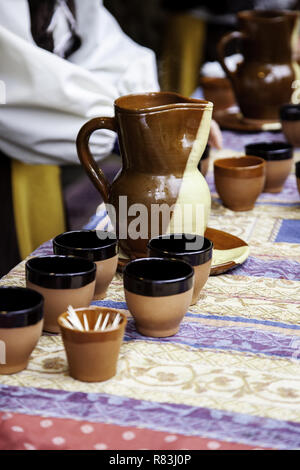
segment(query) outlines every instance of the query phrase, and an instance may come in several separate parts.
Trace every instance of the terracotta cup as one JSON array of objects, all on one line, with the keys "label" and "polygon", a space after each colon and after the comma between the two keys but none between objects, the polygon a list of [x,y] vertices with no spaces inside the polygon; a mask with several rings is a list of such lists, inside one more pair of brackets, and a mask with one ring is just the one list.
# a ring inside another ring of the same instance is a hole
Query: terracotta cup
[{"label": "terracotta cup", "polygon": [[295,168],[296,179],[299,195],[300,193],[300,161],[296,163]]},{"label": "terracotta cup", "polygon": [[198,164],[198,168],[199,170],[202,174],[205,177],[208,171],[210,158],[210,145],[207,144],[201,159],[199,163]]},{"label": "terracotta cup", "polygon": [[[59,316],[58,323],[61,332],[69,366],[69,372],[72,377],[78,380],[86,382],[99,382],[108,380],[116,374],[117,363],[127,321],[126,315],[116,309],[104,307],[95,307],[76,309],[75,310],[83,325],[83,315],[86,315],[90,331],[82,331],[66,327],[63,323],[62,319],[67,317],[67,311]],[[107,314],[109,314],[109,319],[105,330],[94,330],[98,317],[102,313],[102,320],[100,324],[100,328]],[[121,318],[118,326],[114,329],[109,330],[115,317],[119,313]]]},{"label": "terracotta cup", "polygon": [[166,234],[151,239],[148,244],[149,257],[153,257],[174,258],[183,260],[193,266],[194,270],[194,289],[191,304],[195,304],[198,300],[202,289],[207,281],[210,271],[212,261],[213,243],[208,239],[199,235],[185,234]]},{"label": "terracotta cup", "polygon": [[20,371],[26,368],[31,354],[35,347],[41,335],[43,323],[43,309],[44,299],[39,293],[29,289],[18,287],[0,287],[0,374],[12,374]]},{"label": "terracotta cup", "polygon": [[68,305],[75,307],[73,308],[88,306],[93,299],[95,287],[96,269],[96,265],[91,261],[77,257],[53,256],[41,256],[32,258],[26,262],[26,285],[42,294],[45,300],[44,315],[44,330],[53,333],[59,333],[59,328],[57,322],[58,316],[67,309]]},{"label": "terracotta cup", "polygon": [[[239,31],[235,31],[225,35],[218,44],[219,59],[224,70],[232,84],[237,102],[246,121],[262,124],[279,120],[279,107],[285,103],[293,102],[294,94],[293,83],[300,78],[300,68],[296,61],[297,39],[297,33],[299,26],[299,12],[295,11],[273,10],[251,10],[238,12],[237,16],[239,25]],[[238,43],[240,51],[244,59],[239,63],[234,71],[228,68],[225,59],[227,47],[233,42]]]},{"label": "terracotta cup", "polygon": [[282,126],[282,130],[288,142],[292,145],[296,147],[300,147],[300,104],[284,104],[280,109],[280,118]]},{"label": "terracotta cup", "polygon": [[235,98],[230,80],[224,77],[210,77],[202,76],[199,83],[203,91],[203,94],[206,100],[213,102],[214,107],[213,109],[213,113],[227,109],[237,104],[236,103]]},{"label": "terracotta cup", "polygon": [[53,250],[56,255],[76,256],[84,258],[94,262],[97,266],[95,291],[94,298],[98,300],[102,299],[106,296],[106,292],[116,272],[118,263],[118,242],[114,233],[97,230],[79,230],[64,233],[55,237],[53,241]]},{"label": "terracotta cup", "polygon": [[127,303],[128,308],[135,320],[138,331],[144,336],[161,337],[173,336],[178,331],[180,323],[184,316],[192,300],[194,279],[194,268],[180,259],[154,258],[142,258],[129,262],[126,266],[123,273],[124,279],[125,298]]},{"label": "terracotta cup", "polygon": [[214,161],[214,175],[216,188],[225,206],[234,211],[247,211],[253,208],[256,200],[262,191],[265,183],[265,169],[266,165],[265,161],[261,158],[253,156],[241,156],[243,157],[223,158]]},{"label": "terracotta cup", "polygon": [[277,142],[271,142],[269,143],[263,142],[251,144],[246,145],[245,149],[246,155],[254,155],[264,159],[266,162],[266,178],[263,192],[277,193],[281,191],[286,180],[292,168],[293,160],[293,147],[287,143]]}]

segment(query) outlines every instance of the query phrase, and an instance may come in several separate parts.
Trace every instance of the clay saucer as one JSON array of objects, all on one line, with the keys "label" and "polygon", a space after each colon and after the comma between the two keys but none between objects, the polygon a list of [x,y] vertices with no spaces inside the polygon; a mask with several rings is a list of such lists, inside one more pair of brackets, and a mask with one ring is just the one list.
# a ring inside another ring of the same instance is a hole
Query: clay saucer
[{"label": "clay saucer", "polygon": [[214,118],[218,123],[222,129],[239,131],[243,132],[247,132],[280,131],[282,127],[280,121],[269,121],[250,119],[243,118],[242,114],[235,109],[235,110],[226,109],[226,110],[216,112],[214,115]]},{"label": "clay saucer", "polygon": [[[244,262],[249,257],[249,247],[247,243],[240,238],[223,231],[211,228],[207,228],[205,232],[205,237],[212,241],[214,246],[212,263],[210,275],[217,275],[222,274],[230,270],[235,268]],[[119,253],[118,271],[122,272],[127,263],[131,261],[121,252]]]}]

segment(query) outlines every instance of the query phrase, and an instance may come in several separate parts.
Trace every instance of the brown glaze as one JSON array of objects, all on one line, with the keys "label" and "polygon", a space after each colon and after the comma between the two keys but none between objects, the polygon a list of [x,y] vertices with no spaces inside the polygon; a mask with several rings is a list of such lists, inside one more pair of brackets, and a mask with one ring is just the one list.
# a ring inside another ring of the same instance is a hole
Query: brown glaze
[{"label": "brown glaze", "polygon": [[300,177],[298,177],[296,179],[298,191],[300,196]]},{"label": "brown glaze", "polygon": [[95,300],[101,300],[106,296],[106,292],[116,272],[118,264],[118,255],[114,256],[105,260],[97,261],[95,263],[97,267],[96,278],[96,283],[94,297]]},{"label": "brown glaze", "polygon": [[263,189],[265,181],[265,171],[266,163],[262,158],[249,156],[238,157],[219,159],[214,162],[214,175],[216,188],[225,206],[235,211],[244,211],[251,210],[254,206],[256,200]]},{"label": "brown glaze", "polygon": [[[210,239],[214,243],[214,248],[218,250],[230,250],[241,247],[247,247],[248,245],[245,241],[227,232],[211,228],[207,228],[205,232],[205,237]],[[229,261],[222,264],[216,264],[211,266],[210,275],[217,275],[222,274],[226,272],[231,269],[235,268],[237,265],[235,261]]]},{"label": "brown glaze", "polygon": [[31,354],[37,344],[42,332],[43,320],[42,320],[37,323],[29,326],[17,328],[0,328],[0,340],[5,343],[6,357],[6,364],[0,364],[0,374],[11,374],[16,373],[26,368]]},{"label": "brown glaze", "polygon": [[277,160],[279,161],[274,160],[266,161],[266,178],[265,185],[263,191],[271,193],[277,193],[281,192],[284,184],[291,170],[293,163],[293,159],[287,159],[285,160]]},{"label": "brown glaze", "polygon": [[26,286],[35,290],[42,294],[44,298],[44,330],[53,333],[59,333],[60,331],[57,323],[57,319],[60,314],[66,310],[69,305],[73,306],[74,308],[85,307],[89,306],[93,298],[95,289],[95,281],[92,282],[82,287],[75,289],[52,289],[39,286],[28,281],[26,281]]},{"label": "brown glaze", "polygon": [[223,111],[218,111],[214,116],[214,118],[222,129],[233,130],[244,132],[249,132],[272,131],[277,131],[281,129],[281,124],[279,121],[275,123],[270,123],[270,120],[267,121],[250,119],[246,119],[242,116],[240,112],[234,112],[227,110]]},{"label": "brown glaze", "polygon": [[203,94],[206,100],[213,102],[214,106],[213,111],[213,117],[219,111],[229,108],[236,105],[234,94],[232,88],[231,82],[227,78],[211,77],[201,77],[199,83],[203,91]]},{"label": "brown glaze", "polygon": [[203,264],[202,265],[194,266],[194,286],[193,295],[191,303],[191,305],[194,305],[199,300],[200,294],[200,293],[202,289],[206,283],[210,274],[211,267],[212,261],[212,257],[210,260]]},{"label": "brown glaze", "polygon": [[188,291],[174,295],[159,297],[153,297],[136,294],[124,289],[126,302],[129,310],[135,320],[137,329],[143,336],[160,337],[166,337],[174,335],[178,332],[179,326],[191,303],[193,294],[193,289],[189,289]]},{"label": "brown glaze", "polygon": [[[67,314],[65,311],[58,319],[58,322],[67,356],[70,376],[78,380],[86,382],[101,382],[109,379],[116,374],[117,363],[127,321],[126,315],[117,309],[102,307],[91,307],[93,308],[75,310],[83,325],[83,314],[86,314],[89,326],[93,331],[81,331],[65,327],[61,321],[61,318],[66,318]],[[116,329],[109,331],[93,330],[99,315],[102,314],[102,322],[108,312],[111,316],[107,326],[111,325],[111,321],[119,313],[121,317],[120,323]]]},{"label": "brown glaze", "polygon": [[[296,48],[297,31],[299,19],[299,13],[295,11],[268,11],[252,10],[238,13],[240,31],[235,31],[224,36],[218,44],[219,59],[223,68],[232,83],[236,98],[242,113],[246,118],[273,121],[279,120],[279,110],[280,106],[291,101],[293,92],[292,83],[299,78],[300,69],[294,57]],[[239,64],[234,72],[230,71],[227,67],[224,59],[227,46],[232,40],[240,42],[244,60]]]},{"label": "brown glaze", "polygon": [[[195,203],[203,202],[206,226],[210,208],[210,199],[209,190],[204,179],[197,169],[198,164],[206,145],[208,137],[213,104],[206,101],[187,98],[175,93],[160,92],[123,96],[115,101],[115,118],[95,118],[85,124],[81,129],[77,138],[77,147],[78,155],[89,176],[101,194],[105,202],[113,205],[116,209],[117,221],[116,229],[122,250],[128,255],[134,257],[144,257],[147,251],[146,246],[151,234],[151,204],[167,204],[171,206],[180,200],[180,204],[185,202],[182,192],[185,171],[200,127],[202,131],[201,139],[189,165],[188,177],[197,189],[195,196]],[[91,155],[88,145],[90,135],[97,129],[111,129],[118,133],[122,162],[122,169],[110,185]],[[127,196],[127,208],[134,204],[143,204],[148,210],[148,238],[134,240],[128,236],[127,228],[136,216],[129,216],[125,227],[120,227],[118,222],[120,209],[119,204],[119,196]],[[158,233],[163,233],[168,229],[159,222]],[[119,235],[123,229],[128,238]]]},{"label": "brown glaze", "polygon": [[205,237],[212,241],[215,249],[220,250],[229,250],[243,246],[247,246],[247,243],[241,239],[227,232],[211,228],[207,228],[205,232]]}]

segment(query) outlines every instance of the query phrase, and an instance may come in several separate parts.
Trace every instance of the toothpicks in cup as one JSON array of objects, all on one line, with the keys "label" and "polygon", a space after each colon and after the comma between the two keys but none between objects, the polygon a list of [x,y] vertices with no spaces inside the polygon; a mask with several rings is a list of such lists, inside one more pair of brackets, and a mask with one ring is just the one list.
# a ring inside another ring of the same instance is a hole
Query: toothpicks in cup
[{"label": "toothpicks in cup", "polygon": [[116,314],[110,324],[108,325],[110,318],[111,312],[107,313],[101,325],[103,315],[100,313],[94,326],[94,328],[90,328],[88,319],[86,313],[83,313],[83,325],[74,308],[69,305],[67,309],[67,314],[68,312],[67,318],[63,318],[62,321],[65,326],[72,329],[83,331],[107,331],[115,329],[118,327],[121,317],[119,313]]}]

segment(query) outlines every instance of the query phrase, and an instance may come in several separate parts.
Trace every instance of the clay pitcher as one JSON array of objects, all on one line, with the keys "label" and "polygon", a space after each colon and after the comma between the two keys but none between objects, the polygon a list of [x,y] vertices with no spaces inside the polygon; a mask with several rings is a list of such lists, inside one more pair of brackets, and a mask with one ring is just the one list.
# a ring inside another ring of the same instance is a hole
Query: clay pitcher
[{"label": "clay pitcher", "polygon": [[[299,22],[299,12],[293,11],[269,11],[251,10],[238,13],[239,31],[232,32],[224,36],[218,44],[219,59],[224,70],[232,83],[236,98],[243,116],[248,121],[254,120],[263,123],[279,121],[279,109],[283,104],[291,102],[294,91],[294,85],[300,77],[300,68],[296,61],[297,38]],[[224,59],[227,46],[231,41],[238,41],[240,45],[240,51],[243,56],[243,61],[239,63],[235,71],[229,70]]]},{"label": "clay pitcher", "polygon": [[[111,215],[111,207],[115,208],[115,224],[122,251],[132,258],[147,256],[147,241],[153,236],[165,233],[183,232],[204,234],[210,210],[211,200],[208,186],[197,167],[207,143],[210,127],[213,104],[207,101],[186,98],[178,94],[169,92],[156,92],[143,94],[132,94],[118,98],[114,104],[115,116],[94,118],[82,127],[77,138],[77,149],[79,158],[92,181],[100,193]],[[108,129],[117,132],[122,160],[122,168],[111,185],[91,155],[88,144],[91,133],[99,129]]]}]

